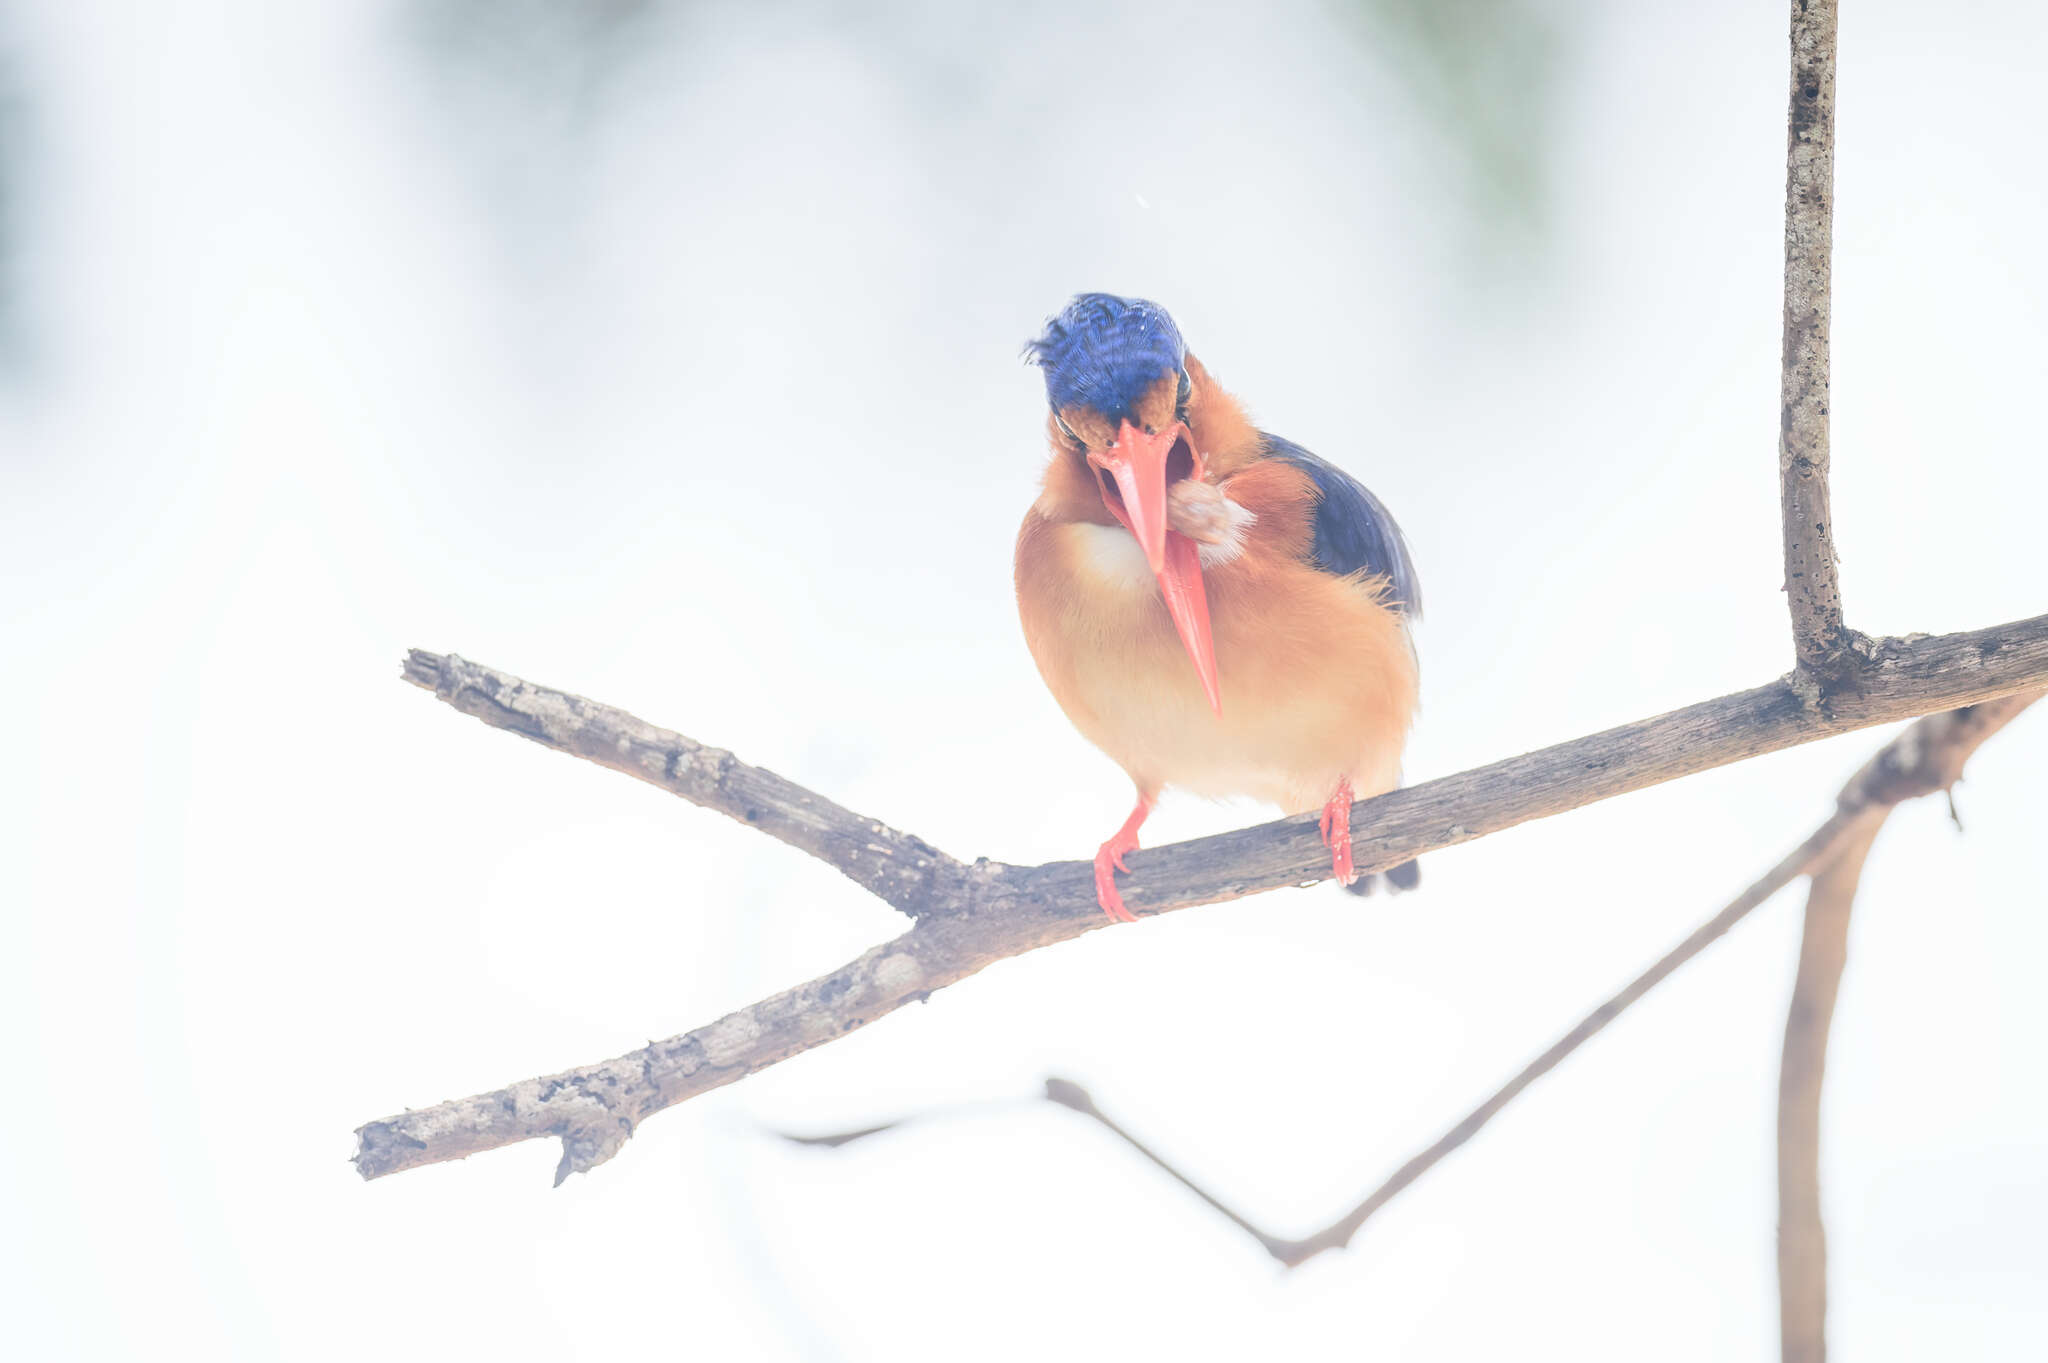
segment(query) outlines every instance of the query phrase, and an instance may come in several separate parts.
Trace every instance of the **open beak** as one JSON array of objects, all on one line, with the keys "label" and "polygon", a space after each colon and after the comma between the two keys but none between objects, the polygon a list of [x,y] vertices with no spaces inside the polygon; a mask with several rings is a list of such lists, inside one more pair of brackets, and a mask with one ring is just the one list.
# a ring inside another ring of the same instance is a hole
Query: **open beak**
[{"label": "open beak", "polygon": [[1089,461],[1113,480],[1114,496],[1108,486],[1103,489],[1104,504],[1136,539],[1158,581],[1168,610],[1213,710],[1220,716],[1220,695],[1198,545],[1167,526],[1167,491],[1174,481],[1203,476],[1201,462],[1185,425],[1177,422],[1151,435],[1124,421],[1114,444],[1104,451],[1090,451]]}]

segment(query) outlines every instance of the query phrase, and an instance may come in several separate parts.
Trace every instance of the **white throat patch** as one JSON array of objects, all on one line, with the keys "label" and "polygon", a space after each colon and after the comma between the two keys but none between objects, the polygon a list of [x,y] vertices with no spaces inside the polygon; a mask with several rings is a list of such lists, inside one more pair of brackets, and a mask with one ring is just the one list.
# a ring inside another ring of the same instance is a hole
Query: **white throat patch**
[{"label": "white throat patch", "polygon": [[1069,526],[1081,551],[1079,557],[1086,570],[1102,585],[1121,591],[1156,591],[1156,582],[1143,553],[1135,538],[1124,527],[1078,522]]},{"label": "white throat patch", "polygon": [[1201,545],[1199,552],[1201,563],[1204,569],[1213,568],[1232,561],[1242,554],[1247,530],[1258,520],[1256,514],[1248,508],[1226,498],[1223,503],[1229,519],[1226,537],[1218,543]]},{"label": "white throat patch", "polygon": [[[1135,538],[1122,527],[1079,522],[1068,525],[1081,552],[1079,557],[1091,575],[1104,586],[1118,590],[1156,593],[1157,583]],[[1202,568],[1211,569],[1233,561],[1242,554],[1247,530],[1258,520],[1255,512],[1227,499],[1223,503],[1229,518],[1226,539],[1198,547]]]}]

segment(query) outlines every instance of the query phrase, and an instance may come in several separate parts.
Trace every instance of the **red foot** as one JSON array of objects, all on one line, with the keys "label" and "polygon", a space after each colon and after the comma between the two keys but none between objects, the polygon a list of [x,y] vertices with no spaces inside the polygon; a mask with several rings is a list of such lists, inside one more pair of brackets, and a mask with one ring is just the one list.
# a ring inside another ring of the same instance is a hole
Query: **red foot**
[{"label": "red foot", "polygon": [[1153,799],[1142,792],[1130,815],[1115,835],[1101,846],[1094,859],[1094,871],[1098,902],[1111,921],[1136,922],[1136,917],[1125,906],[1114,882],[1115,871],[1129,871],[1122,858],[1139,847],[1138,832],[1153,806]]},{"label": "red foot", "polygon": [[1331,851],[1333,876],[1341,883],[1348,886],[1358,879],[1353,867],[1350,815],[1354,795],[1348,778],[1339,781],[1335,791],[1322,810],[1320,828],[1322,840]]}]

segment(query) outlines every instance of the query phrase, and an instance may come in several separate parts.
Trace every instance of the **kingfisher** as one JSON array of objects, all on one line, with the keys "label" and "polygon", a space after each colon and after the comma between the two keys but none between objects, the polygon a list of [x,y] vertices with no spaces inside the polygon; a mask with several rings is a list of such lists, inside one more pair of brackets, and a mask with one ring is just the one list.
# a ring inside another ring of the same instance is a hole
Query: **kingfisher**
[{"label": "kingfisher", "polygon": [[[1112,921],[1133,922],[1115,880],[1165,787],[1215,798],[1248,796],[1296,813],[1321,807],[1320,828],[1335,878],[1359,894],[1372,887],[1352,869],[1351,803],[1395,788],[1418,697],[1420,671],[1411,633],[1422,603],[1406,539],[1385,506],[1356,479],[1302,447],[1259,429],[1187,348],[1169,312],[1151,301],[1091,292],[1075,297],[1025,349],[1045,378],[1051,460],[1018,535],[1013,569],[1026,642],[1048,689],[1079,732],[1126,771],[1137,791],[1131,814],[1093,858],[1097,902]],[[1413,888],[1420,871],[1413,861],[1386,873],[1393,888]]]}]

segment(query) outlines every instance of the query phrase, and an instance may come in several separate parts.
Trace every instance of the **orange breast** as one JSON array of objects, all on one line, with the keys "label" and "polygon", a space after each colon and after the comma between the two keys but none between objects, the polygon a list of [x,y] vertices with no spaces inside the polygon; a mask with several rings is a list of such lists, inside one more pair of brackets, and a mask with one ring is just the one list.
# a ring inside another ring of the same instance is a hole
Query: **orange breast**
[{"label": "orange breast", "polygon": [[1398,781],[1401,750],[1417,703],[1417,670],[1405,623],[1380,603],[1379,584],[1325,575],[1299,560],[1309,530],[1301,490],[1283,471],[1256,466],[1229,480],[1226,492],[1257,515],[1238,556],[1204,569],[1222,696],[1222,716],[1212,714],[1137,545],[1121,527],[1049,520],[1035,507],[1020,531],[1015,564],[1020,610],[1028,645],[1058,703],[1081,733],[1124,768],[1143,791],[1172,786],[1211,796],[1252,795],[1292,812],[1318,807],[1345,777],[1361,797],[1391,789]]}]

